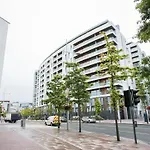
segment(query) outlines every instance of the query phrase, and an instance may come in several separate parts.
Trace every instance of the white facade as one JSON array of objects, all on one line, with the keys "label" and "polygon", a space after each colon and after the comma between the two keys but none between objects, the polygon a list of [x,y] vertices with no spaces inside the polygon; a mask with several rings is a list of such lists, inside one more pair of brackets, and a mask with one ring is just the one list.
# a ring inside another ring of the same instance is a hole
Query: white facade
[{"label": "white facade", "polygon": [[[41,100],[45,99],[47,98],[46,93],[46,86],[47,82],[51,81],[51,80],[55,74],[59,73],[63,75],[67,74],[67,70],[65,66],[65,62],[78,62],[81,68],[85,68],[84,69],[83,73],[90,77],[88,81],[93,84],[88,90],[91,94],[89,102],[87,105],[87,111],[94,111],[94,101],[97,96],[101,102],[101,103],[106,111],[110,111],[111,109],[109,105],[110,97],[109,90],[110,84],[109,86],[108,76],[98,76],[97,71],[99,68],[99,64],[100,54],[108,52],[105,46],[106,42],[103,35],[99,33],[104,31],[109,38],[109,42],[110,41],[114,42],[117,48],[123,50],[122,54],[129,54],[129,57],[125,59],[120,61],[120,66],[126,66],[133,67],[132,61],[130,53],[127,48],[125,39],[121,33],[119,27],[115,25],[111,22],[107,20],[79,35],[73,39],[69,41],[55,51],[43,61],[39,68],[35,73],[34,78],[34,97],[33,104],[37,107],[42,105]],[[123,90],[127,90],[129,85],[134,88],[135,84],[129,79],[125,81],[120,81],[116,82],[116,87],[120,90],[120,94],[123,95]],[[77,112],[77,105],[74,105],[74,112]]]},{"label": "white facade", "polygon": [[7,21],[0,17],[0,87],[1,85],[1,81],[3,66],[4,59],[5,49],[7,35],[8,25],[9,23]]},{"label": "white facade", "polygon": [[129,42],[128,44],[127,42],[127,47],[129,51],[131,54],[131,58],[133,66],[136,67],[140,65],[142,60],[142,58],[146,57],[145,56],[145,53],[142,51],[141,50],[138,44],[137,43]]}]

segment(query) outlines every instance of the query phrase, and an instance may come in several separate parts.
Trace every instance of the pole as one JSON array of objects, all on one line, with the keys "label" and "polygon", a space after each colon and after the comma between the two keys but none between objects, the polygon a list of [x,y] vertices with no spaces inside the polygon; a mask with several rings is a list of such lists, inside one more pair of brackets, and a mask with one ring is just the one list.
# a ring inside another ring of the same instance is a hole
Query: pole
[{"label": "pole", "polygon": [[129,98],[130,96],[131,109],[131,113],[133,126],[133,130],[135,143],[136,145],[137,143],[136,131],[135,127],[134,114],[134,104],[133,99],[134,101],[133,96],[133,90],[132,92],[129,85],[129,91],[130,95]]}]

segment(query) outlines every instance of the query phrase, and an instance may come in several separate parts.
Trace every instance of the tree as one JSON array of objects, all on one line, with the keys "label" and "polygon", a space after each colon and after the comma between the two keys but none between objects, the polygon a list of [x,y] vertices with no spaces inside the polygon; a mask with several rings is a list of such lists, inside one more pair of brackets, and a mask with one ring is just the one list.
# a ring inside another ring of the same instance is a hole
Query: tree
[{"label": "tree", "polygon": [[[147,116],[147,112],[146,107],[147,109],[148,103],[146,97],[146,89],[145,85],[144,80],[141,79],[140,75],[136,77],[136,87],[138,91],[137,95],[140,97],[141,103],[143,108],[145,112],[146,117]],[[147,118],[147,122],[148,124],[148,120]]]},{"label": "tree", "polygon": [[21,113],[22,117],[25,117],[26,118],[30,116],[33,116],[33,112],[34,114],[33,109],[29,108],[25,108],[27,109],[22,109],[20,113]]},{"label": "tree", "polygon": [[146,88],[148,92],[149,95],[150,93],[150,56],[148,56],[142,59],[142,63],[140,67],[139,65],[139,69],[138,72],[140,72],[141,79],[143,79],[145,83]]},{"label": "tree", "polygon": [[140,40],[142,42],[150,42],[150,0],[135,0],[136,4],[136,8],[140,14],[141,19],[142,20],[138,21],[139,26],[137,36]]},{"label": "tree", "polygon": [[71,97],[73,102],[77,104],[78,104],[79,123],[79,132],[81,132],[81,106],[85,103],[89,102],[90,96],[88,90],[87,92],[87,88],[91,87],[90,86],[90,85],[87,81],[88,77],[82,73],[83,69],[79,68],[79,64],[77,63],[66,63],[67,68],[71,69],[65,77],[64,79],[66,83],[66,85],[70,91],[69,90],[70,94],[70,98]]},{"label": "tree", "polygon": [[49,106],[48,107],[47,112],[49,116],[52,115],[53,111],[53,108],[51,103],[47,105]]},{"label": "tree", "polygon": [[95,101],[95,111],[96,115],[100,115],[100,114],[102,110],[102,106],[98,98],[96,98]]},{"label": "tree", "polygon": [[81,108],[82,111],[85,115],[87,112],[87,103],[84,103]]},{"label": "tree", "polygon": [[64,105],[66,104],[66,98],[65,93],[66,87],[61,75],[57,74],[58,75],[55,75],[53,79],[52,78],[51,82],[48,83],[47,91],[47,95],[49,99],[46,100],[46,102],[52,104],[56,110],[58,114],[58,128],[60,128],[60,114],[62,109],[64,109]]},{"label": "tree", "polygon": [[109,75],[110,85],[110,99],[111,99],[110,103],[114,111],[114,115],[116,127],[116,131],[117,141],[120,141],[119,131],[117,119],[117,110],[119,106],[121,100],[121,96],[119,91],[115,85],[115,82],[119,80],[126,80],[124,79],[128,78],[129,74],[132,69],[128,68],[130,67],[125,67],[121,66],[119,62],[124,59],[127,58],[127,55],[121,54],[122,50],[123,49],[117,49],[113,42],[109,42],[108,38],[104,32],[101,33],[104,35],[104,39],[106,40],[106,46],[107,50],[106,54],[101,54],[100,57],[100,68],[99,72],[100,76]]},{"label": "tree", "polygon": [[34,116],[36,120],[39,119],[40,119],[41,113],[40,109],[39,108],[35,108],[34,112]]},{"label": "tree", "polygon": [[[138,93],[137,93],[141,100],[141,103],[145,111],[146,116],[147,114],[146,107],[148,106],[148,102],[146,98],[148,97],[146,97],[146,93],[147,91],[149,95],[150,93],[150,56],[148,56],[142,59],[142,64],[137,68],[135,73],[136,75],[136,86],[138,90]],[[148,119],[147,122],[148,124]]]}]

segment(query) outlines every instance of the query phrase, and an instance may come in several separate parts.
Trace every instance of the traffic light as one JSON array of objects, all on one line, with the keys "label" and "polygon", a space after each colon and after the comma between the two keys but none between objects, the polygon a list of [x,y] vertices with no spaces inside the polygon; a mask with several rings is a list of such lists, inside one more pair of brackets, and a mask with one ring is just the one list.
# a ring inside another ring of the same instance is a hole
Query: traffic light
[{"label": "traffic light", "polygon": [[130,107],[131,106],[131,102],[129,90],[125,91],[124,90],[124,95],[125,107]]},{"label": "traffic light", "polygon": [[138,94],[137,96],[138,90],[133,90],[133,99],[134,105],[137,105],[140,101]]}]

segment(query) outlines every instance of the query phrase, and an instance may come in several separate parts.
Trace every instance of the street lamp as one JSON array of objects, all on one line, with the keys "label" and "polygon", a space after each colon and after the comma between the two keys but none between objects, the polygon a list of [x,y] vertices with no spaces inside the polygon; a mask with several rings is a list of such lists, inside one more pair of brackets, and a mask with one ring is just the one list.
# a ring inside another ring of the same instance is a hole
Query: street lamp
[{"label": "street lamp", "polygon": [[66,91],[67,105],[65,105],[65,109],[67,113],[67,130],[69,130],[69,111],[71,107],[69,103],[69,89],[66,90]]}]

